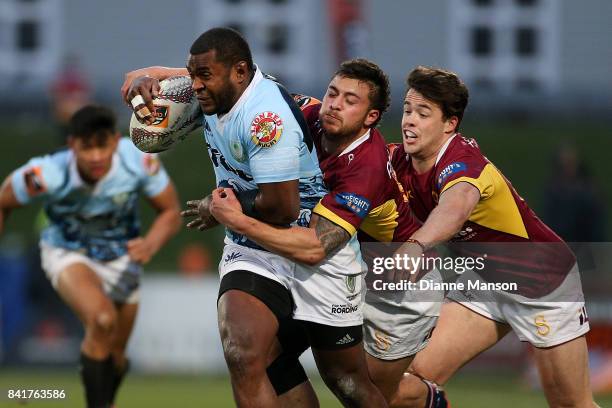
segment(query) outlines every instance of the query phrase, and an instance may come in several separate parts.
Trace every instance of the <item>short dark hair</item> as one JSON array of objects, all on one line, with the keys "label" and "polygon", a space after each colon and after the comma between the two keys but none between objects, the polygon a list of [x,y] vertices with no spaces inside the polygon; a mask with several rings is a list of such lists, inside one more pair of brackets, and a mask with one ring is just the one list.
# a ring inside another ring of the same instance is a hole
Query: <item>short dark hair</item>
[{"label": "short dark hair", "polygon": [[388,108],[390,104],[390,94],[389,81],[388,77],[380,67],[373,62],[366,59],[359,58],[343,62],[334,75],[366,82],[370,88],[369,96],[370,104],[370,108],[378,110],[380,114],[379,118],[370,126],[373,127],[377,125]]},{"label": "short dark hair", "polygon": [[249,45],[242,35],[237,31],[231,28],[223,27],[217,27],[209,30],[200,35],[194,42],[190,49],[190,54],[194,55],[205,53],[212,50],[216,51],[215,55],[217,60],[227,66],[231,66],[241,61],[245,61],[250,72],[254,70],[253,60]]},{"label": "short dark hair", "polygon": [[74,138],[88,139],[105,137],[116,132],[116,118],[114,113],[109,108],[99,105],[87,105],[74,113],[70,120],[69,127],[70,135]]},{"label": "short dark hair", "polygon": [[413,89],[418,92],[426,98],[436,103],[442,111],[445,120],[453,116],[458,118],[458,126],[461,122],[468,103],[469,93],[466,86],[456,73],[444,69],[422,66],[418,66],[410,72],[407,79],[407,91]]}]

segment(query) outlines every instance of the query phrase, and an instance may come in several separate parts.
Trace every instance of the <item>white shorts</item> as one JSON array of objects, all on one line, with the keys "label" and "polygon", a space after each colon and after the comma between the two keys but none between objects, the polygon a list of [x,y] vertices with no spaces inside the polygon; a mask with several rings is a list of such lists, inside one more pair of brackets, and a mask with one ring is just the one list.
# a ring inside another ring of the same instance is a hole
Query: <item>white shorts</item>
[{"label": "white shorts", "polygon": [[[364,308],[364,347],[367,353],[376,358],[383,360],[394,360],[414,355],[426,346],[437,321],[442,303],[444,299],[444,292],[440,290],[389,292],[377,291],[369,287],[366,296],[366,302]],[[441,282],[440,272],[433,270],[421,279]]]},{"label": "white shorts", "polygon": [[142,266],[136,262],[131,262],[128,255],[125,255],[108,262],[104,262],[92,259],[79,252],[59,247],[55,247],[42,243],[40,245],[42,267],[51,283],[56,290],[59,276],[64,269],[70,265],[79,263],[87,266],[96,273],[102,282],[104,291],[108,296],[112,300],[119,303],[137,303],[139,300],[139,286],[142,273]]},{"label": "white shorts", "polygon": [[[521,341],[530,342],[534,347],[545,348],[561,344],[581,336],[589,331],[589,325],[585,307],[579,271],[577,265],[575,265],[560,286],[548,295],[538,299],[531,299],[523,296],[502,291],[490,290],[454,290],[448,293],[448,298],[483,316],[496,321],[510,325]],[[469,280],[484,280],[472,271],[467,271],[456,282],[463,282],[466,289]]]},{"label": "white shorts", "polygon": [[354,257],[348,248],[343,248],[331,258],[314,267],[299,264],[272,253],[226,242],[219,269],[221,279],[230,272],[239,270],[251,272],[277,282],[290,291],[294,304],[293,319],[312,322],[326,325],[344,327],[361,325],[363,321],[363,301],[365,286],[363,279],[366,268],[361,260],[351,261]]}]

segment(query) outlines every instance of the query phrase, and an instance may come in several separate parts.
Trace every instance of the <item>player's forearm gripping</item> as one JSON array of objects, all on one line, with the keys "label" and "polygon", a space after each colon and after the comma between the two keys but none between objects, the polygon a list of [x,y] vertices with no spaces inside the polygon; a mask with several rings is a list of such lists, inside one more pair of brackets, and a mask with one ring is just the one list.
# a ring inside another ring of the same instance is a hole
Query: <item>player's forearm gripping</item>
[{"label": "player's forearm gripping", "polygon": [[124,82],[121,88],[121,93],[124,99],[126,98],[133,81],[137,78],[147,76],[154,78],[161,81],[162,80],[172,76],[188,76],[189,74],[186,68],[174,68],[159,66],[153,66],[135,70],[125,74]]},{"label": "player's forearm gripping", "polygon": [[[231,230],[244,235],[270,251],[298,262],[310,265],[316,265],[350,239],[348,232],[330,221],[315,214],[312,215],[309,228],[295,226],[291,227],[281,227],[268,224],[243,214],[239,203],[231,189],[215,189],[212,194],[213,198],[210,207],[211,212],[217,220]],[[220,192],[224,193],[222,198]]]},{"label": "player's forearm gripping", "polygon": [[149,200],[151,204],[158,212],[154,221],[144,238],[150,246],[153,255],[174,235],[177,233],[181,225],[181,220],[179,215],[180,207],[176,191],[173,184],[169,184],[166,189],[156,196]]},{"label": "player's forearm gripping", "polygon": [[460,231],[465,222],[468,220],[475,207],[480,199],[480,193],[476,187],[466,182],[460,182],[445,191],[440,195],[439,203],[430,214],[422,227],[413,234],[411,238],[415,239],[422,243],[427,247],[431,247],[443,242],[447,241]]},{"label": "player's forearm gripping", "polygon": [[2,234],[4,227],[5,220],[7,219],[12,209],[17,208],[21,206],[17,200],[12,188],[11,181],[11,175],[5,179],[0,188],[0,234]]},{"label": "player's forearm gripping", "polygon": [[313,214],[309,228],[295,226],[288,228],[273,226],[244,215],[243,224],[237,228],[242,231],[235,231],[245,235],[270,251],[297,262],[309,265],[315,265],[321,262],[340,246],[347,242],[350,237],[345,230],[328,220]]}]

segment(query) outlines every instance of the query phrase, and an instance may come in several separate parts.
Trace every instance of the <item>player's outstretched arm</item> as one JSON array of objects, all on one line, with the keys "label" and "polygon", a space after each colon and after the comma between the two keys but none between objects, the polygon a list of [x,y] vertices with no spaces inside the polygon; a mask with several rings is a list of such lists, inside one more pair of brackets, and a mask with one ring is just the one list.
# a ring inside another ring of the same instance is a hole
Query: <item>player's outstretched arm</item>
[{"label": "player's outstretched arm", "polygon": [[321,262],[343,244],[347,242],[350,236],[344,229],[323,217],[313,214],[309,228],[295,226],[289,227],[283,227],[268,224],[243,214],[240,204],[231,189],[216,189],[213,193],[213,197],[210,209],[215,218],[230,229],[247,237],[272,252],[292,260],[309,265],[315,265]]},{"label": "player's outstretched arm", "polygon": [[438,204],[430,214],[422,227],[410,237],[424,244],[428,248],[447,241],[460,231],[463,225],[469,218],[480,199],[480,191],[473,185],[466,182],[460,182],[444,191],[440,196]]},{"label": "player's outstretched arm", "polygon": [[3,232],[5,220],[7,219],[12,209],[17,208],[22,206],[18,201],[14,193],[11,182],[11,176],[8,176],[4,181],[0,189],[0,234]]},{"label": "player's outstretched arm", "polygon": [[179,214],[180,208],[177,194],[174,185],[170,182],[164,190],[159,194],[148,199],[151,206],[157,211],[157,215],[153,223],[145,236],[136,238],[128,242],[128,252],[132,260],[143,264],[147,263],[171,237],[177,233],[180,228],[181,222]]},{"label": "player's outstretched arm", "polygon": [[209,207],[212,200],[212,193],[200,200],[191,200],[186,202],[186,209],[180,212],[180,216],[188,220],[186,227],[190,229],[196,229],[203,231],[219,225],[219,222],[214,218],[210,212]]},{"label": "player's outstretched arm", "polygon": [[124,81],[121,88],[121,93],[124,100],[129,103],[127,96],[134,79],[141,77],[149,77],[154,78],[160,81],[172,76],[188,76],[189,74],[186,68],[175,68],[159,66],[152,66],[131,71],[125,74]]},{"label": "player's outstretched arm", "polygon": [[[418,258],[422,255],[424,251],[440,243],[447,241],[457,233],[468,219],[480,199],[479,190],[474,186],[466,182],[460,182],[441,193],[438,204],[430,214],[424,224],[412,235],[410,240],[404,244],[396,251],[396,255]],[[418,277],[418,270],[403,269],[394,272],[394,281],[399,282],[405,279],[414,282]]]}]

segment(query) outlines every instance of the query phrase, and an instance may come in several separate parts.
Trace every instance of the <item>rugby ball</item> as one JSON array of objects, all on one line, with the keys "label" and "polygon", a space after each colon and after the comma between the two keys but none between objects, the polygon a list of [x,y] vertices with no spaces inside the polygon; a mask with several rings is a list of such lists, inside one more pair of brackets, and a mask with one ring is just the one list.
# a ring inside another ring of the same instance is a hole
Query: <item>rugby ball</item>
[{"label": "rugby ball", "polygon": [[139,122],[136,117],[136,113],[132,114],[129,131],[131,139],[136,147],[144,152],[153,153],[165,151],[178,141],[182,141],[195,129],[202,125],[202,113],[198,102],[192,89],[192,80],[186,76],[174,76],[160,82],[160,88],[157,98],[152,100],[156,110],[153,114],[155,118],[153,124],[147,125]]}]

